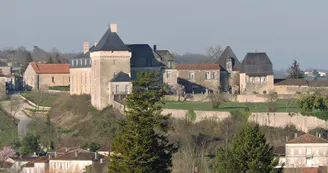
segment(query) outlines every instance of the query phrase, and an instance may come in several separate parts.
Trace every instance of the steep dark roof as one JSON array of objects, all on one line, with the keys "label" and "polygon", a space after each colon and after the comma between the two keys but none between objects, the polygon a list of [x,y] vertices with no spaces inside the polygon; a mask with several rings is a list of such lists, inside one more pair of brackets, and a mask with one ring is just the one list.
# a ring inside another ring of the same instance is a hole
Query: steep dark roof
[{"label": "steep dark roof", "polygon": [[275,82],[275,85],[283,85],[298,86],[308,86],[309,84],[309,82],[307,80],[303,79],[284,79],[286,80],[282,80]]},{"label": "steep dark roof", "polygon": [[163,59],[163,60],[167,61],[171,61],[175,59],[173,55],[167,50],[156,50],[156,51]]},{"label": "steep dark roof", "polygon": [[241,64],[240,73],[245,73],[249,75],[273,75],[273,68],[272,63],[266,53],[247,53]]},{"label": "steep dark roof", "polygon": [[218,64],[176,64],[177,71],[178,70],[220,70],[220,65]]},{"label": "steep dark roof", "polygon": [[131,61],[131,67],[158,67],[163,66],[158,58],[157,60],[158,56],[148,44],[130,44],[132,45],[127,45],[130,49],[132,54]]},{"label": "steep dark roof", "polygon": [[130,82],[131,80],[128,74],[121,72],[119,72],[119,73],[115,75],[113,79],[112,78],[111,82]]},{"label": "steep dark roof", "polygon": [[109,27],[108,29],[97,44],[92,50],[90,50],[91,52],[96,51],[130,51],[130,50],[124,43],[121,39],[116,32],[111,32],[111,30]]},{"label": "steep dark roof", "polygon": [[228,57],[232,58],[232,67],[234,71],[240,69],[240,63],[238,59],[234,53],[230,46],[227,46],[226,48],[218,59],[215,63],[218,64],[220,64],[222,68],[226,69],[226,63]]},{"label": "steep dark roof", "polygon": [[300,136],[287,142],[288,144],[293,143],[328,143],[328,140],[321,138],[315,136],[310,134],[304,134]]}]

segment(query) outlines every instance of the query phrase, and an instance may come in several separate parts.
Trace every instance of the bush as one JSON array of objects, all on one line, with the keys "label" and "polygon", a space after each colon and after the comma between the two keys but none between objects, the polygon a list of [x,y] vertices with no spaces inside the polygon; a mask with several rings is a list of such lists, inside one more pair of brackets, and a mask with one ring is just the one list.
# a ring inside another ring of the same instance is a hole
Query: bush
[{"label": "bush", "polygon": [[264,89],[263,94],[267,94],[267,90],[266,92]]},{"label": "bush", "polygon": [[326,121],[328,120],[328,112],[326,111],[322,112],[302,112],[300,113],[304,116],[313,116]]},{"label": "bush", "polygon": [[223,103],[227,101],[223,94],[221,93],[213,93],[209,95],[210,101],[211,99],[212,107],[212,108],[216,109],[220,107],[219,106]]},{"label": "bush", "polygon": [[258,92],[254,91],[253,90],[253,94],[258,94]]},{"label": "bush", "polygon": [[314,108],[315,109],[322,111],[327,111],[328,109],[327,105],[328,101],[327,100],[324,96],[316,95],[312,95],[308,94],[303,96],[298,99],[297,100],[297,104],[301,109],[304,112],[313,112]]},{"label": "bush", "polygon": [[190,121],[195,121],[196,119],[196,112],[195,114],[194,110],[188,110],[187,114],[186,115],[186,119]]},{"label": "bush", "polygon": [[251,114],[250,112],[246,112],[236,111],[231,111],[230,113],[233,118],[245,118],[247,121],[248,119]]}]

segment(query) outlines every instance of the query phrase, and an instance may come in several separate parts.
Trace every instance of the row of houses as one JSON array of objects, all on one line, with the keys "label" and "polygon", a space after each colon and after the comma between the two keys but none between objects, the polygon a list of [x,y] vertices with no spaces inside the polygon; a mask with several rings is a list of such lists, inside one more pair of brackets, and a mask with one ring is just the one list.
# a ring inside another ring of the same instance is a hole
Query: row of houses
[{"label": "row of houses", "polygon": [[5,171],[11,172],[32,173],[74,173],[93,172],[96,170],[100,173],[105,172],[107,164],[107,157],[109,153],[109,149],[104,149],[100,151],[96,152],[91,152],[87,150],[82,149],[79,147],[72,147],[68,148],[62,147],[47,153],[47,156],[40,156],[18,157],[11,157],[6,160],[2,169],[6,169]]}]

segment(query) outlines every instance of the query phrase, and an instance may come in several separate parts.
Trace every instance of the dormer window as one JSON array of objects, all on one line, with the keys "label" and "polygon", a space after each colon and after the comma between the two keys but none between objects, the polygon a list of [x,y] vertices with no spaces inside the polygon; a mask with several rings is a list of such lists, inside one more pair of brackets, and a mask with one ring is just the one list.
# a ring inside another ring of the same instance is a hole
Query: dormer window
[{"label": "dormer window", "polygon": [[228,72],[232,71],[232,58],[230,57],[229,56],[226,60],[226,67],[227,71],[230,71]]}]

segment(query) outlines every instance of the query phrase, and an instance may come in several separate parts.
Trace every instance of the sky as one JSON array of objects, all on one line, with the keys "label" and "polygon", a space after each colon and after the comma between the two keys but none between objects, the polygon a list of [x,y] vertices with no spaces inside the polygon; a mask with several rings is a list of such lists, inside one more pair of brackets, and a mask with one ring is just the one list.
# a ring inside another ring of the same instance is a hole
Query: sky
[{"label": "sky", "polygon": [[275,69],[287,68],[294,59],[298,60],[302,68],[320,68],[327,69],[328,57],[328,17],[328,0],[317,0],[313,1],[305,0],[194,0],[75,0],[57,0],[53,1],[37,0],[6,0],[1,2],[0,9],[0,48],[23,46],[31,50],[35,44],[46,50],[50,50],[55,47],[62,52],[83,52],[83,41],[97,42],[107,29],[110,23],[118,23],[118,33],[126,44],[140,43],[152,45],[156,44],[158,49],[167,49],[171,52],[182,54],[187,52],[198,53],[205,53],[207,47],[217,45],[226,46],[230,45],[240,61],[244,58],[247,52],[266,52],[274,65]]}]

